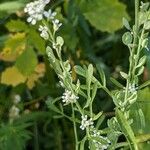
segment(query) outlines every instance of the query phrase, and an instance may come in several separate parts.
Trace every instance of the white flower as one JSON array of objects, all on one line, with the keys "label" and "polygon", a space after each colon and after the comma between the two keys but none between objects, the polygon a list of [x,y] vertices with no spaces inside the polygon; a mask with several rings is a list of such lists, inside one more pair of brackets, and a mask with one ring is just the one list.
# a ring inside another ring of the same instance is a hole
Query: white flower
[{"label": "white flower", "polygon": [[61,22],[57,19],[56,19],[52,21],[53,25],[54,32],[55,31],[56,31],[61,27],[62,23],[59,23]]},{"label": "white flower", "polygon": [[46,40],[50,39],[49,38],[48,29],[46,26],[41,26],[40,24],[39,29],[40,33],[41,32],[40,36]]},{"label": "white flower", "polygon": [[9,115],[9,116],[11,119],[15,119],[15,118],[19,117],[19,115],[20,109],[14,105],[10,108]]},{"label": "white flower", "polygon": [[[90,136],[94,138],[92,141],[92,142],[94,145],[96,149],[97,150],[104,150],[108,149],[109,146],[111,142],[110,141],[107,137],[103,136],[101,136],[99,131],[97,129],[93,128],[91,128],[90,131]],[[101,141],[105,141],[103,143],[99,142]]]},{"label": "white flower", "polygon": [[129,91],[132,93],[137,92],[138,86],[137,88],[135,84],[130,84],[129,87]]},{"label": "white flower", "polygon": [[93,127],[94,122],[93,122],[91,117],[88,121],[88,116],[86,114],[85,116],[81,116],[82,119],[80,128],[83,130],[87,128],[87,127],[91,127],[89,126]]},{"label": "white flower", "polygon": [[68,90],[65,90],[64,94],[63,92],[62,101],[66,104],[73,103],[77,102],[76,101],[79,97],[75,95],[75,94]]},{"label": "white flower", "polygon": [[14,104],[18,104],[21,100],[21,99],[20,95],[16,94],[15,96],[14,94],[14,99],[13,100]]},{"label": "white flower", "polygon": [[43,19],[43,15],[44,9],[46,5],[47,4],[51,1],[49,0],[39,0],[32,2],[28,3],[24,9],[24,12],[28,14],[30,16],[27,18],[27,22],[32,23],[30,24],[35,25],[37,21],[39,21]]},{"label": "white flower", "polygon": [[53,20],[57,13],[56,12],[52,12],[52,10],[50,8],[48,11],[44,11],[44,13],[43,13],[46,18],[49,19]]}]

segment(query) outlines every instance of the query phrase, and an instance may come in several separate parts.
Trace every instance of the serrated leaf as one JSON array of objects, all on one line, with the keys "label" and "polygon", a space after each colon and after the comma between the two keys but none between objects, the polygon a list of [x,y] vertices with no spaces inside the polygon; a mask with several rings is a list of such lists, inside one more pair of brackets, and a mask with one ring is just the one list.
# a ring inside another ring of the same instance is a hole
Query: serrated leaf
[{"label": "serrated leaf", "polygon": [[110,0],[95,0],[93,1],[85,1],[81,6],[81,10],[83,13],[86,19],[97,29],[103,31],[111,32],[111,33],[121,28],[122,28],[122,18],[124,17],[129,18],[129,17],[126,11],[126,6],[122,3],[117,0],[113,0],[113,2]]},{"label": "serrated leaf", "polygon": [[1,82],[2,83],[8,85],[16,86],[17,85],[21,83],[24,83],[26,81],[26,77],[22,75],[16,67],[11,67],[7,68],[3,73],[2,71]]},{"label": "serrated leaf", "polygon": [[123,34],[122,39],[123,43],[126,45],[128,45],[132,43],[133,38],[130,32],[127,32]]},{"label": "serrated leaf", "polygon": [[17,58],[15,65],[18,69],[23,75],[27,76],[32,74],[37,64],[37,57],[33,49],[32,48],[28,48],[30,49],[25,50],[20,57]]},{"label": "serrated leaf", "polygon": [[26,23],[20,20],[12,20],[6,24],[6,28],[11,32],[17,32],[24,31],[28,30],[28,26],[25,24]]}]

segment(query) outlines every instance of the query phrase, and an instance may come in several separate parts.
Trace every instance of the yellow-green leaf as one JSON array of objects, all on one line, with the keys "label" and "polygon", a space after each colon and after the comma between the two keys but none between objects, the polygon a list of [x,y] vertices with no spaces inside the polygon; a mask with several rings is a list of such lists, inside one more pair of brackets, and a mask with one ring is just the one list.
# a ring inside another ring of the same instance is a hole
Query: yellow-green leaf
[{"label": "yellow-green leaf", "polygon": [[8,68],[2,73],[1,78],[1,83],[8,85],[16,86],[17,85],[21,83],[24,83],[26,81],[26,77],[21,74],[16,67],[10,67]]}]

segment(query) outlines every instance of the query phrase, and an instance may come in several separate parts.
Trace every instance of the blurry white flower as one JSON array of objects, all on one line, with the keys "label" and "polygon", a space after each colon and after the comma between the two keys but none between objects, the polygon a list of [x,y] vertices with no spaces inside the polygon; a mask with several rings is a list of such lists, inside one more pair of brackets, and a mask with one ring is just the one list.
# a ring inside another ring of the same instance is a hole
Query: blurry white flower
[{"label": "blurry white flower", "polygon": [[18,104],[21,100],[21,99],[20,95],[16,94],[15,96],[14,94],[14,99],[13,100],[14,104]]},{"label": "blurry white flower", "polygon": [[44,11],[44,16],[48,19],[49,19],[53,20],[57,13],[56,12],[52,12],[52,10],[50,8],[48,11]]},{"label": "blurry white flower", "polygon": [[[110,145],[111,141],[106,137],[105,136],[101,136],[99,131],[98,130],[94,128],[90,128],[90,136],[95,138],[94,139],[93,141],[92,139],[92,142],[94,145],[96,149],[97,150],[107,150]],[[102,141],[103,141],[103,143],[99,142]]]},{"label": "blurry white flower", "polygon": [[78,98],[79,100],[79,97],[75,95],[75,94],[68,90],[65,90],[64,94],[63,92],[62,100],[65,104],[74,103],[75,103]]},{"label": "blurry white flower", "polygon": [[83,130],[87,128],[87,127],[91,127],[89,126],[93,127],[94,122],[93,122],[91,117],[88,121],[88,116],[86,114],[85,116],[81,116],[82,119],[80,128]]},{"label": "blurry white flower", "polygon": [[28,3],[24,9],[24,12],[28,14],[30,16],[27,18],[27,22],[32,23],[30,24],[35,25],[37,21],[39,21],[43,19],[43,15],[44,9],[46,5],[47,4],[51,1],[49,0],[39,0],[32,2]]},{"label": "blurry white flower", "polygon": [[129,91],[132,93],[137,92],[138,87],[134,84],[130,84],[129,87]]},{"label": "blurry white flower", "polygon": [[59,23],[61,22],[57,19],[56,19],[52,21],[53,25],[54,32],[55,31],[56,31],[61,27],[62,23]]},{"label": "blurry white flower", "polygon": [[48,40],[49,36],[48,32],[48,28],[45,26],[40,25],[39,28],[40,33],[41,32],[40,36],[46,40]]},{"label": "blurry white flower", "polygon": [[13,120],[14,119],[18,117],[19,117],[19,115],[20,109],[14,105],[10,108],[9,114],[9,118]]}]

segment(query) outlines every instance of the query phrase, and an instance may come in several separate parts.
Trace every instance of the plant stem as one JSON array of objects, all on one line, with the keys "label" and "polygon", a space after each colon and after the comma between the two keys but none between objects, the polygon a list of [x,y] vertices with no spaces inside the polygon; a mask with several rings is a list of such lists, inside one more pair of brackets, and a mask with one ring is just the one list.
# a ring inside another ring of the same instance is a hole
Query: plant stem
[{"label": "plant stem", "polygon": [[133,47],[130,54],[130,63],[128,75],[126,87],[125,92],[125,99],[123,100],[127,101],[128,94],[129,88],[129,82],[130,84],[133,80],[132,71],[133,73],[134,67],[134,62],[135,64],[134,59],[134,57],[135,51],[137,47],[138,38],[139,26],[139,20],[138,22],[139,16],[139,0],[135,0],[135,23],[134,36]]},{"label": "plant stem", "polygon": [[[76,123],[74,119],[73,124],[74,129],[75,141],[75,150],[78,150],[78,135],[77,134]],[[72,110],[72,118],[75,119],[75,114],[73,104],[71,104]]]}]

